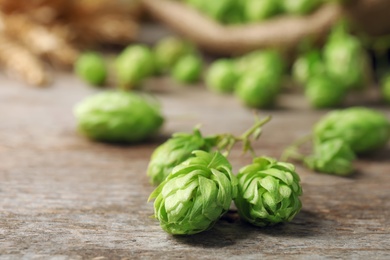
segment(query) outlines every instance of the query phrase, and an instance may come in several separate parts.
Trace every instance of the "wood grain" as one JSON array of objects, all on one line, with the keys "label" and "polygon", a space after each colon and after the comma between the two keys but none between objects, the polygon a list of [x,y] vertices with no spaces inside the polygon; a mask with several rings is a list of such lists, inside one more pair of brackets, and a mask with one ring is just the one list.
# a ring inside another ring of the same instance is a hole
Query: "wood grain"
[{"label": "wood grain", "polygon": [[[231,96],[219,96],[206,91],[203,86],[184,87],[175,85],[168,79],[157,79],[149,81],[147,85],[162,102],[167,121],[160,137],[142,145],[128,146],[118,146],[91,142],[76,133],[72,107],[84,97],[98,91],[86,86],[70,75],[59,75],[57,83],[50,89],[31,89],[1,77],[0,94],[0,259],[226,259],[281,259],[320,259],[331,258],[354,259],[388,259],[390,255],[390,147],[368,158],[361,158],[356,165],[358,171],[353,177],[345,178],[317,174],[298,166],[304,191],[302,212],[290,223],[267,228],[256,228],[241,222],[233,210],[210,231],[187,237],[174,237],[165,233],[154,219],[150,218],[153,213],[152,203],[145,202],[153,188],[149,184],[145,172],[149,157],[155,147],[174,131],[190,131],[195,124],[201,123],[203,132],[208,133],[227,132],[240,133],[252,124],[252,113]],[[264,135],[255,146],[257,153],[278,157],[286,145],[296,138],[308,133],[312,124],[327,111],[312,111],[299,94],[286,94],[281,97],[279,108],[271,111],[261,111],[264,115],[271,114],[274,118],[264,129]],[[242,157],[237,148],[230,159],[236,170],[250,161],[248,157]],[[384,112],[390,117],[390,107],[374,106]]]}]

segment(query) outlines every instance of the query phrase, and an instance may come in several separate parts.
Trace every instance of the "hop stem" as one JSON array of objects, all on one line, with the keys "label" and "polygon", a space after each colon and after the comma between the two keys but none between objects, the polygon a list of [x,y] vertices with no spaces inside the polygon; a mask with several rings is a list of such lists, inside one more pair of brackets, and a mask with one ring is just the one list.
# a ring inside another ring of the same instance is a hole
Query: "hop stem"
[{"label": "hop stem", "polygon": [[224,153],[225,156],[228,156],[235,145],[239,142],[243,142],[243,151],[244,153],[248,151],[250,152],[252,157],[256,157],[256,154],[253,148],[252,144],[252,140],[258,140],[262,132],[262,127],[271,120],[271,116],[268,116],[260,121],[258,117],[254,120],[256,121],[254,125],[243,133],[243,134],[239,136],[235,136],[231,134],[222,134],[218,136],[217,146],[219,150],[225,150]]},{"label": "hop stem", "polygon": [[295,160],[302,161],[306,158],[306,156],[299,152],[299,148],[306,143],[311,140],[312,140],[312,136],[310,133],[309,135],[302,137],[293,142],[291,145],[286,148],[280,158],[280,161],[288,161],[290,158]]}]

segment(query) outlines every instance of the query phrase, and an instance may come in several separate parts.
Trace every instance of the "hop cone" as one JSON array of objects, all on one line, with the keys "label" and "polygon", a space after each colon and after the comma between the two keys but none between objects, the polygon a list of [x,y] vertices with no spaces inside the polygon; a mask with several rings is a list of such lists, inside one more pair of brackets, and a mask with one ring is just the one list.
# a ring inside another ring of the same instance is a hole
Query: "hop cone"
[{"label": "hop cone", "polygon": [[339,84],[330,77],[326,75],[318,75],[308,80],[307,85],[305,89],[305,96],[311,105],[312,107],[319,108],[335,107],[341,104],[347,93],[345,87]]},{"label": "hop cone", "polygon": [[138,94],[135,92],[113,91],[107,91],[87,98],[75,107],[74,113],[78,123],[79,131],[92,139],[110,142],[140,142],[156,132],[161,126],[164,120],[161,114],[159,106],[152,100],[145,95]]},{"label": "hop cone", "polygon": [[311,12],[316,8],[321,5],[323,1],[321,0],[284,0],[286,1],[282,1],[283,8],[285,12],[292,14],[296,14],[301,15],[307,14]]},{"label": "hop cone", "polygon": [[255,158],[253,163],[241,169],[237,175],[238,181],[238,192],[235,204],[241,217],[250,223],[257,226],[265,226],[292,220],[295,215],[301,210],[301,202],[298,197],[302,194],[299,175],[295,172],[295,168],[292,164],[279,162],[274,159],[266,157]]},{"label": "hop cone", "polygon": [[364,84],[365,66],[365,62],[364,51],[358,39],[352,36],[346,34],[344,35],[334,35],[328,43],[324,47],[324,57],[326,69],[330,76],[341,83],[347,88],[355,88],[360,87]]},{"label": "hop cone", "polygon": [[220,152],[210,153],[198,150],[193,152],[195,155],[173,169],[172,173],[154,190],[149,199],[155,198],[154,206],[155,212],[155,216],[160,222],[161,227],[167,232],[171,234],[186,235],[198,233],[211,228],[214,224],[229,208],[237,193],[237,181],[231,170],[231,165]]},{"label": "hop cone", "polygon": [[314,127],[314,137],[317,142],[322,142],[336,138],[342,139],[356,153],[366,153],[382,147],[386,144],[390,137],[390,122],[384,115],[377,111],[368,108],[360,107],[353,107],[341,110],[332,111],[320,120]]},{"label": "hop cone", "polygon": [[253,71],[253,72],[258,74],[267,75],[267,78],[273,78],[275,82],[280,82],[286,66],[285,61],[278,51],[270,50],[265,50],[263,51],[255,51],[243,56],[236,61],[236,65],[237,73],[242,74]]},{"label": "hop cone", "polygon": [[115,62],[116,76],[118,82],[121,88],[128,89],[134,88],[137,85],[143,80],[150,76],[154,73],[156,68],[154,59],[154,55],[150,49],[146,46],[142,45],[130,45],[123,50],[117,58]]},{"label": "hop cone", "polygon": [[190,134],[186,133],[178,133],[173,135],[173,137],[168,140],[157,148],[153,153],[148,167],[147,174],[150,178],[150,180],[153,185],[157,185],[164,181],[173,168],[187,159],[193,155],[192,153],[194,150],[198,150],[209,151],[213,144],[212,140],[209,138],[204,138],[198,129],[195,129],[193,133]]},{"label": "hop cone", "polygon": [[165,72],[170,70],[179,59],[183,56],[193,52],[192,46],[188,43],[180,38],[174,37],[166,37],[161,40],[155,45],[154,50],[154,55],[156,60],[156,64],[160,72]]},{"label": "hop cone", "polygon": [[313,155],[307,157],[304,161],[307,166],[311,169],[324,173],[339,175],[343,176],[348,175],[353,172],[353,167],[352,163],[355,158],[355,154],[347,144],[341,139],[334,139],[319,144],[315,144],[315,150]]},{"label": "hop cone", "polygon": [[75,73],[84,80],[89,83],[93,85],[100,85],[104,83],[106,79],[107,75],[107,70],[104,59],[99,53],[91,52],[87,52],[80,55],[75,64]]},{"label": "hop cone", "polygon": [[293,65],[292,72],[294,80],[301,84],[306,84],[311,78],[315,77],[324,73],[324,65],[321,56],[321,52],[318,50],[312,50],[299,57],[298,58],[294,63]]},{"label": "hop cone", "polygon": [[384,77],[381,82],[381,92],[383,100],[388,104],[390,104],[390,74]]}]

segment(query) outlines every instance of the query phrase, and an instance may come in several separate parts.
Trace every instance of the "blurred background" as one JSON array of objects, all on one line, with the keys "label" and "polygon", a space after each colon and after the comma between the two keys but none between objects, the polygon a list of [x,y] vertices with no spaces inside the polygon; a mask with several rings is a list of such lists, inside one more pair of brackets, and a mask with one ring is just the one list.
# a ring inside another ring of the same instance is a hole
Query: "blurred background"
[{"label": "blurred background", "polygon": [[[182,85],[197,83],[204,85],[213,93],[234,93],[246,106],[260,108],[274,106],[280,92],[296,89],[303,92],[310,105],[315,108],[342,106],[350,93],[374,86],[375,98],[378,102],[390,102],[389,52],[390,42],[390,2],[385,0],[295,0],[245,0],[241,1],[227,0],[208,1],[204,0],[78,0],[0,0],[0,7],[0,64],[2,72],[15,79],[32,86],[49,86],[54,82],[56,71],[68,71],[92,86],[103,87],[118,87],[126,89],[142,88],[143,81],[151,77],[169,76]],[[266,82],[259,86],[258,82]]]}]

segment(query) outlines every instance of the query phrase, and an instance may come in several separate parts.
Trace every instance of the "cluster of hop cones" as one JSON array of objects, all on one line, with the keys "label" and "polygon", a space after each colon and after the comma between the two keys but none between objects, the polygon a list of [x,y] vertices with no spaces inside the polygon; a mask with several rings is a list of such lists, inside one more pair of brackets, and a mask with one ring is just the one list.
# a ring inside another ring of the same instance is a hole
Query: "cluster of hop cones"
[{"label": "cluster of hop cones", "polygon": [[334,24],[340,19],[345,18],[350,21],[355,29],[360,32],[369,36],[376,36],[390,35],[390,20],[388,16],[390,13],[390,2],[385,0],[348,0],[330,1],[313,13],[306,16],[280,16],[267,21],[255,24],[232,26],[224,26],[210,19],[179,1],[167,0],[141,0],[145,7],[152,15],[175,31],[196,43],[201,47],[206,50],[213,53],[225,55],[230,54],[238,54],[261,48],[274,47],[279,47],[285,49],[290,49],[295,48],[302,39],[308,38],[312,40],[320,38],[326,35]]},{"label": "cluster of hop cones", "polygon": [[287,50],[296,47],[299,42],[305,38],[315,39],[325,35],[336,21],[343,17],[348,17],[354,24],[355,28],[368,35],[375,36],[390,34],[390,20],[387,16],[390,12],[390,2],[385,0],[366,0],[342,1],[342,4],[331,1],[312,14],[302,17],[286,16],[273,19],[262,23],[236,26],[224,26],[213,21],[179,1],[171,0],[0,0],[0,69],[5,73],[21,79],[29,85],[46,86],[51,80],[52,68],[71,68],[80,51],[102,45],[125,45],[137,40],[137,34],[141,10],[146,10],[148,14],[172,29],[178,34],[190,40],[204,50],[212,53],[225,55],[240,54],[256,49],[270,47],[279,47]]}]

